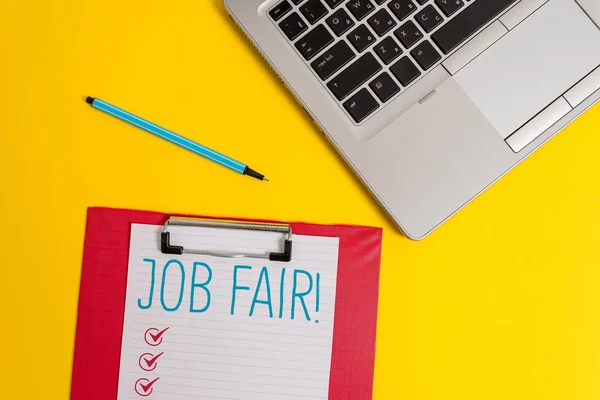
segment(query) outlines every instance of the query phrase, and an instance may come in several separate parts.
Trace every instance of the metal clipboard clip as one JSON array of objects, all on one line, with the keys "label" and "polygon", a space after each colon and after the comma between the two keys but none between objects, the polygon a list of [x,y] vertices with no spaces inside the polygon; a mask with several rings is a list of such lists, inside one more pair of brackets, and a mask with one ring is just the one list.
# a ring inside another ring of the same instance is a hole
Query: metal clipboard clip
[{"label": "metal clipboard clip", "polygon": [[[164,254],[173,254],[177,255],[188,254],[196,254],[227,258],[257,258],[268,259],[271,261],[286,262],[290,262],[292,258],[292,230],[290,226],[281,224],[265,224],[209,220],[171,217],[164,225],[161,235],[161,252]],[[223,229],[246,230],[284,233],[286,236],[283,253],[269,253],[243,254],[220,252],[207,251],[196,249],[186,249],[182,246],[172,245],[170,242],[170,235],[169,228],[173,226],[190,227],[223,228]]]}]

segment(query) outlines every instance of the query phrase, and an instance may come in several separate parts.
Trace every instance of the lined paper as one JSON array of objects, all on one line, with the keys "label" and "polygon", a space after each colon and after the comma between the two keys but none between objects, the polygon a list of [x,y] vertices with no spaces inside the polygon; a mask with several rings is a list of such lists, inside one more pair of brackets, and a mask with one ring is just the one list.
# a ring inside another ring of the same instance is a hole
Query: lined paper
[{"label": "lined paper", "polygon": [[[217,400],[327,400],[328,396],[331,361],[339,239],[334,238],[293,235],[293,262],[281,263],[258,259],[234,259],[195,255],[167,256],[160,253],[160,234],[162,226],[132,224],[126,303],[119,378],[118,400],[141,399],[172,400],[206,399]],[[279,233],[188,227],[176,227],[171,232],[171,243],[193,249],[247,253],[282,252],[284,235]]]}]

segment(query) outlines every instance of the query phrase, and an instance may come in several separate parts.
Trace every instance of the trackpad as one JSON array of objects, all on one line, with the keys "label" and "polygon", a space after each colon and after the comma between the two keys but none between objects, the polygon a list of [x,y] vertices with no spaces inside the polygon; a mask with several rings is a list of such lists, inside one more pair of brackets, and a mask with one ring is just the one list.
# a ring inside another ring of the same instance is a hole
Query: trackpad
[{"label": "trackpad", "polygon": [[573,0],[550,0],[549,2],[506,35],[502,39],[460,71],[455,77],[458,83],[501,135],[505,139],[549,105],[590,72],[600,65],[600,30]]}]

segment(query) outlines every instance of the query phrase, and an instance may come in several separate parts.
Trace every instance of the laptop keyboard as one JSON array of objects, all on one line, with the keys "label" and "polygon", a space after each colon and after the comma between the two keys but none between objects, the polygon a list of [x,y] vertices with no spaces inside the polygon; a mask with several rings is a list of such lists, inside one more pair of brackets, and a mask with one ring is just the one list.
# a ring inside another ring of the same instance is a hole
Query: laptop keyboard
[{"label": "laptop keyboard", "polygon": [[362,123],[443,61],[447,55],[518,0],[282,0],[269,10],[269,16],[300,55],[356,124]]}]

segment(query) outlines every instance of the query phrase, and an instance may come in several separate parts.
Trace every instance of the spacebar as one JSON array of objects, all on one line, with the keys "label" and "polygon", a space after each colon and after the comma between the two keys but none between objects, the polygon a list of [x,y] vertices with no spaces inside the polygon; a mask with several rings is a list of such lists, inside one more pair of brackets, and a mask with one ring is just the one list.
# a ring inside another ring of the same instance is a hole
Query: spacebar
[{"label": "spacebar", "polygon": [[468,7],[436,32],[431,37],[442,51],[447,54],[470,37],[481,28],[494,19],[511,5],[518,0],[478,0]]}]

